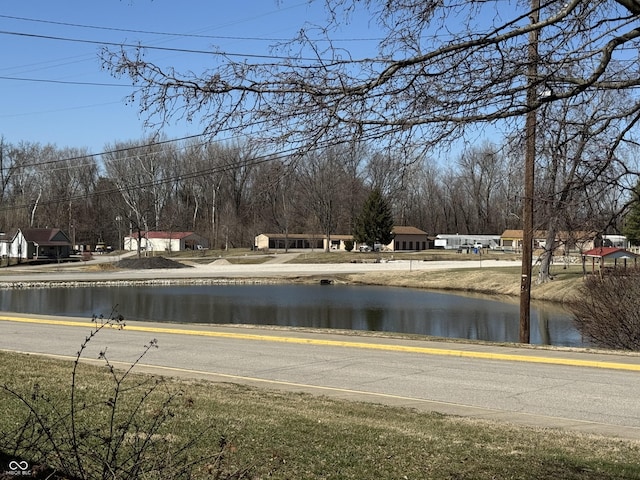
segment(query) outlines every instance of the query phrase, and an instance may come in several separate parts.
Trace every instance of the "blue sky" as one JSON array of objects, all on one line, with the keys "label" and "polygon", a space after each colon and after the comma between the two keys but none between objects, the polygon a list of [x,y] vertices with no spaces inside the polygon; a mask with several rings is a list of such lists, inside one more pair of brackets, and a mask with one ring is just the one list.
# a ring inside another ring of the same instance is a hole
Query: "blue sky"
[{"label": "blue sky", "polygon": [[[126,105],[124,99],[132,91],[127,78],[117,79],[101,68],[98,53],[100,46],[92,42],[126,43],[208,51],[213,45],[225,51],[244,53],[266,53],[271,39],[290,38],[307,22],[323,23],[322,1],[309,4],[308,0],[186,0],[180,3],[173,0],[103,0],[99,2],[75,0],[56,2],[49,0],[3,0],[0,12],[0,134],[7,143],[29,142],[67,147],[88,148],[91,153],[99,153],[115,142],[141,139],[151,132],[145,130],[136,104]],[[196,73],[213,64],[209,55],[153,51],[148,53],[150,59],[179,68],[190,68]],[[178,122],[163,131],[168,138],[177,138],[200,133],[200,125]],[[345,28],[344,35],[354,37],[371,37],[371,32],[367,32],[367,20],[358,26],[352,23]],[[160,33],[187,34],[192,36],[161,35]]]}]

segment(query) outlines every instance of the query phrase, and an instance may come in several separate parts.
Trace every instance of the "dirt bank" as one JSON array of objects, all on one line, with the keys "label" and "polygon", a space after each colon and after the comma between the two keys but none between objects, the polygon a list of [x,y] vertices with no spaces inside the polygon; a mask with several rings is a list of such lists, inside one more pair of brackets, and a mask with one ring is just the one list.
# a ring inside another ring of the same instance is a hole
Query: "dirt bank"
[{"label": "dirt bank", "polygon": [[[516,269],[485,269],[433,271],[398,272],[361,273],[346,275],[342,279],[345,283],[395,286],[402,287],[432,289],[453,292],[461,292],[474,293],[497,296],[509,296],[518,297],[520,293],[520,271]],[[533,282],[531,294],[531,299],[564,303],[578,296],[577,287],[582,283],[582,276],[573,273],[556,276],[554,280],[545,284],[537,285]]]}]

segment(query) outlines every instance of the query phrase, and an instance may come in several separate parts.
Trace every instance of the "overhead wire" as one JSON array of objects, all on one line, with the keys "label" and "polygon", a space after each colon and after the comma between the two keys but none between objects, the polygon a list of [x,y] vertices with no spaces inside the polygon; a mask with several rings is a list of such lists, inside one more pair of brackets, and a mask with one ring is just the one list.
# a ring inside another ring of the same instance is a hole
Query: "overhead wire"
[{"label": "overhead wire", "polygon": [[23,77],[18,77],[0,76],[0,80],[10,80],[32,82],[72,85],[91,86],[114,87],[126,87],[130,88],[133,86],[130,84],[117,84],[97,82],[90,82],[68,81],[60,80],[42,79],[38,79]]},{"label": "overhead wire", "polygon": [[[279,61],[286,61],[294,59],[305,61],[319,61],[318,57],[308,58],[297,56],[267,55],[258,55],[250,53],[243,53],[153,46],[140,43],[133,44],[129,43],[100,41],[24,32],[3,30],[0,34],[56,41],[63,41],[105,46],[166,51],[170,52],[232,56],[241,56],[245,58],[272,59]],[[60,22],[7,15],[0,15],[0,18],[39,23],[66,26],[77,28],[88,28],[98,30],[136,33],[163,36],[193,38],[233,40],[266,41],[287,41],[291,38],[277,38],[238,36],[226,36],[135,30]],[[21,165],[21,169],[47,166],[51,172],[59,168],[69,168],[64,163],[80,159],[90,159],[119,152],[123,150],[128,151],[135,148],[141,148],[146,145],[136,146],[130,146],[120,149],[68,158],[52,160]],[[24,76],[5,76],[0,76],[0,80],[8,80],[29,82],[106,87],[131,87],[131,85],[100,82],[86,82],[63,80],[29,78]],[[154,145],[177,142],[202,137],[202,133],[154,143]],[[339,41],[370,41],[371,39],[344,38]],[[234,137],[218,140],[221,141],[232,141]],[[82,163],[76,167],[82,169]],[[7,169],[0,166],[0,171]],[[335,61],[334,59],[320,61]],[[299,5],[307,4],[304,2]]]},{"label": "overhead wire", "polygon": [[[200,54],[227,57],[236,57],[284,61],[289,61],[293,60],[302,61],[321,61],[336,64],[346,64],[359,63],[359,61],[332,59],[324,59],[316,57],[304,57],[288,55],[259,54],[243,52],[236,52],[209,50],[192,49],[172,47],[165,47],[131,43],[83,39],[40,34],[0,30],[0,35],[4,35],[24,37],[86,44],[124,48],[151,50],[195,54]],[[384,59],[380,59],[381,62],[389,62],[390,60]]]},{"label": "overhead wire", "polygon": [[[99,30],[150,35],[208,39],[225,40],[284,42],[292,40],[290,38],[266,37],[235,36],[213,35],[156,31],[110,27],[72,23],[38,19],[0,14],[0,18],[47,24]],[[381,41],[383,38],[364,38],[353,37],[349,38],[337,38],[333,40],[348,42],[371,41]],[[307,1],[302,3],[291,7],[292,8],[301,5],[306,5]]]},{"label": "overhead wire", "polygon": [[[147,182],[125,185],[125,186],[72,196],[59,197],[47,200],[41,200],[37,205],[51,205],[61,203],[69,203],[112,194],[117,194],[130,188],[142,189],[170,183],[178,182],[200,177],[204,175],[210,175],[223,172],[237,168],[241,166],[249,166],[254,167],[268,162],[292,158],[299,148],[292,147],[291,149],[278,152],[267,153],[256,156],[248,162],[242,160],[224,165],[216,165],[205,169],[167,177],[157,180],[151,180]],[[333,141],[322,144],[317,144],[307,151],[316,151],[343,144],[347,144],[353,141],[346,139],[338,142]],[[17,210],[31,207],[31,204],[0,206],[0,211],[6,211]],[[371,133],[360,139],[361,142],[378,136],[376,134]],[[137,147],[129,147],[129,148],[113,150],[113,153],[129,150]],[[167,141],[157,143],[159,144],[171,142],[176,140]],[[396,131],[402,130],[399,126]],[[197,137],[197,135],[185,138]]]}]

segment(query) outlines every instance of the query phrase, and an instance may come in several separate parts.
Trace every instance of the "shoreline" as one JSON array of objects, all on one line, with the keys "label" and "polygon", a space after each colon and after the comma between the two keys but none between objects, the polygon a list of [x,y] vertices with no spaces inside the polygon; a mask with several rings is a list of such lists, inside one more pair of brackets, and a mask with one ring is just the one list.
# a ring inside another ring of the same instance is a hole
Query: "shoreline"
[{"label": "shoreline", "polygon": [[[78,288],[98,286],[114,287],[166,285],[215,285],[304,284],[321,283],[382,286],[413,288],[462,295],[478,295],[516,300],[520,295],[520,269],[517,261],[438,261],[414,262],[401,260],[385,263],[296,263],[268,263],[248,265],[214,262],[203,264],[187,265],[191,268],[117,268],[102,259],[100,263],[80,267],[54,265],[35,268],[3,269],[0,273],[0,289],[57,288]],[[577,298],[582,278],[576,270],[559,272],[551,282],[539,285],[532,283],[531,300],[565,304]]]},{"label": "shoreline", "polygon": [[[409,275],[394,273],[370,273],[332,274],[323,275],[318,273],[299,275],[221,277],[141,278],[116,279],[36,280],[17,280],[5,281],[0,278],[0,290],[28,289],[111,287],[161,286],[180,285],[255,285],[300,284],[383,286],[398,288],[412,288],[456,295],[475,295],[516,301],[519,294],[516,275],[496,271],[492,274],[482,273],[484,282],[480,284],[473,283],[478,273],[471,271],[440,271],[438,275],[430,274],[426,279],[424,274]],[[535,301],[563,305],[577,296],[573,283],[553,281],[548,285],[536,285],[532,290],[531,300]]]}]

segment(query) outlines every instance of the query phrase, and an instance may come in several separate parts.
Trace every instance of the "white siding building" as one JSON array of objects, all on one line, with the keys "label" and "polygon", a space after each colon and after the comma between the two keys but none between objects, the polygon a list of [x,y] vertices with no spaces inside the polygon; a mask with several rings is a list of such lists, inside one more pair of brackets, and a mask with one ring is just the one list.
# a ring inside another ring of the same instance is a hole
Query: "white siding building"
[{"label": "white siding building", "polygon": [[142,231],[139,239],[137,233],[132,233],[131,235],[124,237],[124,250],[137,251],[139,246],[141,250],[160,252],[174,252],[186,250],[195,250],[209,247],[207,239],[193,232]]}]

